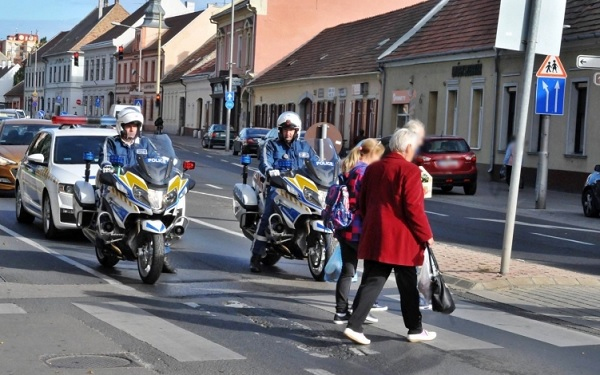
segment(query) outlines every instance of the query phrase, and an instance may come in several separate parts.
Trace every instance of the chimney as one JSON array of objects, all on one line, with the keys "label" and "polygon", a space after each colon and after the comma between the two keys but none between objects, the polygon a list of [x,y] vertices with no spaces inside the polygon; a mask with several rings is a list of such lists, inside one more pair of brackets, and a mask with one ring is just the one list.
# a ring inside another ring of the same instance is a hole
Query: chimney
[{"label": "chimney", "polygon": [[102,17],[103,13],[102,3],[102,0],[98,0],[98,19],[99,21]]},{"label": "chimney", "polygon": [[185,6],[188,12],[194,12],[195,10],[195,2],[193,1],[185,1]]},{"label": "chimney", "polygon": [[109,6],[109,2],[108,0],[104,0],[103,7],[105,8]]}]

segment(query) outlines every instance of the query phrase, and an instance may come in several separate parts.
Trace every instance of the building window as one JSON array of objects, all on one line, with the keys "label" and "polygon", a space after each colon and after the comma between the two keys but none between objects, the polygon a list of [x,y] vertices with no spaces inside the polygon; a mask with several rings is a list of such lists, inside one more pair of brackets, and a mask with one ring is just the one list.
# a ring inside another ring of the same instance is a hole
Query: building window
[{"label": "building window", "polygon": [[71,66],[69,65],[68,64],[67,69],[66,79],[69,83],[71,80],[70,78],[71,74]]},{"label": "building window", "polygon": [[246,60],[245,64],[246,68],[250,68],[251,67],[252,49],[252,32],[248,32],[247,36],[246,47]]},{"label": "building window", "polygon": [[469,123],[469,132],[468,141],[471,148],[477,149],[481,149],[481,132],[483,124],[483,88],[473,88],[471,95],[471,113]]},{"label": "building window", "polygon": [[267,104],[263,104],[262,107],[262,116],[261,114],[262,119],[261,126],[264,127],[270,128],[272,127],[270,123],[269,118],[268,106]]},{"label": "building window", "polygon": [[409,120],[409,104],[399,104],[394,106],[396,106],[396,128],[402,128]]},{"label": "building window", "polygon": [[111,57],[109,57],[109,80],[112,80],[114,77],[114,59]]},{"label": "building window", "polygon": [[585,155],[585,140],[586,122],[587,106],[588,82],[574,82],[571,90],[570,111],[567,142],[567,153],[575,155]]},{"label": "building window", "polygon": [[106,59],[104,58],[102,58],[101,67],[101,79],[104,80],[106,79]]},{"label": "building window", "polygon": [[346,101],[347,100],[343,99],[339,101],[339,111],[338,124],[338,128],[342,134],[342,138],[344,138],[345,132],[345,117],[346,105]]},{"label": "building window", "polygon": [[121,66],[119,63],[117,66],[117,80],[116,78],[117,83],[121,83],[122,82],[121,79]]},{"label": "building window", "polygon": [[261,127],[263,126],[262,121],[261,105],[255,105],[254,110],[254,127]]},{"label": "building window", "polygon": [[223,47],[224,43],[224,38],[222,37],[220,37],[218,42],[217,61],[216,63],[217,69],[218,70],[222,69],[222,67],[224,60],[223,55],[224,51]]},{"label": "building window", "polygon": [[366,135],[369,137],[375,137],[377,133],[377,121],[378,103],[378,99],[367,99],[366,123]]},{"label": "building window", "polygon": [[354,139],[360,134],[360,130],[364,130],[363,119],[363,100],[355,100],[352,104],[352,131],[351,138],[352,144],[355,144]]},{"label": "building window", "polygon": [[144,80],[145,82],[149,81],[148,74],[148,61],[145,61],[144,64],[144,75],[143,73]]},{"label": "building window", "polygon": [[455,135],[458,121],[458,88],[452,88],[447,90],[446,115],[446,121],[444,134],[449,135]]},{"label": "building window", "polygon": [[90,60],[90,81],[93,81],[94,79],[94,60]]},{"label": "building window", "polygon": [[277,116],[281,115],[282,113],[286,111],[286,106],[282,104],[283,105],[278,105],[278,111]]},{"label": "building window", "polygon": [[504,131],[503,137],[500,144],[501,149],[505,149],[514,133],[515,129],[516,112],[517,100],[517,86],[505,86],[503,96],[503,102],[502,123]]},{"label": "building window", "polygon": [[287,109],[285,110],[290,111],[296,112],[295,111],[296,106],[295,103],[288,103],[287,105]]},{"label": "building window", "polygon": [[278,110],[277,105],[273,104],[271,104],[269,108],[269,113],[270,111],[269,118],[269,126],[267,127],[273,128],[277,126],[276,122],[277,120],[278,114],[277,110]]},{"label": "building window", "polygon": [[89,71],[88,73],[89,66],[89,62],[90,61],[86,60],[84,62],[84,81],[89,81]]},{"label": "building window", "polygon": [[318,103],[317,101],[316,112],[316,121],[317,123],[326,121],[325,120],[325,102],[321,101],[319,101]]},{"label": "building window", "polygon": [[155,76],[156,68],[156,61],[152,61],[151,65],[150,80],[152,82],[154,82],[156,78]]},{"label": "building window", "polygon": [[243,36],[241,35],[239,35],[237,39],[237,60],[236,60],[238,68],[242,69],[242,52],[243,48],[242,42]]},{"label": "building window", "polygon": [[100,80],[100,72],[101,68],[100,61],[99,57],[96,61],[96,67],[97,65],[96,72],[96,81]]},{"label": "building window", "polygon": [[329,102],[326,102],[326,122],[330,124],[335,124],[335,114],[336,106],[335,102],[331,101],[327,101]]}]

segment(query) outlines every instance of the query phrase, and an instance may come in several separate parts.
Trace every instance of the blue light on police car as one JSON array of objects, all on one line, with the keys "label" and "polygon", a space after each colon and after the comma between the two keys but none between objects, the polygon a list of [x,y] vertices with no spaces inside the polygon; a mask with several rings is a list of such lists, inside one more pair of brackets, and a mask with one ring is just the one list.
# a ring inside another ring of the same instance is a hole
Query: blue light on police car
[{"label": "blue light on police car", "polygon": [[244,165],[250,165],[251,163],[251,156],[249,155],[242,155],[241,158],[241,164]]},{"label": "blue light on police car", "polygon": [[83,156],[83,160],[86,162],[90,162],[94,161],[94,153],[92,152],[84,152]]}]

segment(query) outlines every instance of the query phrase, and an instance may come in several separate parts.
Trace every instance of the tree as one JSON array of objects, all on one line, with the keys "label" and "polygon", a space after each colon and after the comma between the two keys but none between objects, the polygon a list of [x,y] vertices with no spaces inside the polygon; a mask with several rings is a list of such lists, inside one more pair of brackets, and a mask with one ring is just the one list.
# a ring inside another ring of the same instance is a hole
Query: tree
[{"label": "tree", "polygon": [[24,80],[25,72],[25,67],[26,63],[24,61],[20,66],[19,70],[17,72],[14,76],[13,81],[13,85],[16,85]]}]

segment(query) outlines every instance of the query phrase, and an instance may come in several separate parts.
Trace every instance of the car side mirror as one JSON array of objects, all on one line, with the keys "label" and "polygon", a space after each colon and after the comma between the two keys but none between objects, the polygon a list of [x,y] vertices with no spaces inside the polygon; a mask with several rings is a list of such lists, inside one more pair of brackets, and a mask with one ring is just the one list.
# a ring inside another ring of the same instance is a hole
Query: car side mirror
[{"label": "car side mirror", "polygon": [[109,186],[113,186],[115,185],[115,181],[112,173],[108,172],[109,173],[100,173],[98,177],[98,180],[101,184]]},{"label": "car side mirror", "polygon": [[595,165],[594,170],[596,172],[600,172],[600,165]]},{"label": "car side mirror", "polygon": [[27,161],[32,163],[39,164],[43,164],[45,160],[44,155],[39,153],[37,154],[32,154],[27,156]]}]

